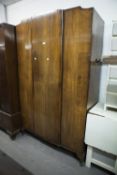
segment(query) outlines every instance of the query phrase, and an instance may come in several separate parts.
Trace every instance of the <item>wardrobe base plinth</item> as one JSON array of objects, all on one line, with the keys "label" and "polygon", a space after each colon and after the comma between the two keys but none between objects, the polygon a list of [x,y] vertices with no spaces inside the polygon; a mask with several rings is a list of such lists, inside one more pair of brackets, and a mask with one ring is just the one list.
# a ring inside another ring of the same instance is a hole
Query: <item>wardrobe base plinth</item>
[{"label": "wardrobe base plinth", "polygon": [[0,128],[6,132],[8,135],[9,133],[10,138],[13,140],[14,140],[16,136],[20,131],[21,125],[20,112],[19,112],[12,114],[7,113],[3,111],[0,111]]}]

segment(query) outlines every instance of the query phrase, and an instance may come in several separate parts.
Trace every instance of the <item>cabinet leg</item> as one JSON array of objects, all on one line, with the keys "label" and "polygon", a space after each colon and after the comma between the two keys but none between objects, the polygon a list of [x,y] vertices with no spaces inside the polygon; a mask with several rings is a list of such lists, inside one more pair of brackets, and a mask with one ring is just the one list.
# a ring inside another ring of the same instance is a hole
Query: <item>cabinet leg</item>
[{"label": "cabinet leg", "polygon": [[82,168],[85,164],[83,160],[80,160],[80,165]]},{"label": "cabinet leg", "polygon": [[22,135],[24,135],[25,129],[23,127],[20,131]]},{"label": "cabinet leg", "polygon": [[107,107],[105,103],[104,107],[104,111],[106,111]]},{"label": "cabinet leg", "polygon": [[90,168],[91,167],[91,163],[93,151],[93,148],[90,146],[88,146],[87,149],[86,162],[86,167]]},{"label": "cabinet leg", "polygon": [[16,134],[12,135],[10,135],[10,138],[13,142],[16,138]]},{"label": "cabinet leg", "polygon": [[116,156],[115,167],[115,174],[117,175],[117,158]]},{"label": "cabinet leg", "polygon": [[11,140],[15,140],[17,135],[20,131],[21,130],[18,130],[12,133],[7,131],[7,133],[8,133]]},{"label": "cabinet leg", "polygon": [[78,152],[76,153],[76,157],[79,161],[80,166],[84,166],[85,162],[84,163],[85,158],[85,154],[83,150],[82,152]]}]

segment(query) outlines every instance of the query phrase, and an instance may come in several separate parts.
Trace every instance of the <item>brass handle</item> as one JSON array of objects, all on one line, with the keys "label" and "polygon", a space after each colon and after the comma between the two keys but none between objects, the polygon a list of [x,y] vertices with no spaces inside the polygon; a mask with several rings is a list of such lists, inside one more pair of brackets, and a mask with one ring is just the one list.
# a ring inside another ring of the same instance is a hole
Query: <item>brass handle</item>
[{"label": "brass handle", "polygon": [[48,61],[51,59],[48,57],[45,59]]},{"label": "brass handle", "polygon": [[46,42],[44,41],[43,40],[42,45],[46,45]]},{"label": "brass handle", "polygon": [[37,57],[32,58],[34,59],[35,62],[37,59]]}]

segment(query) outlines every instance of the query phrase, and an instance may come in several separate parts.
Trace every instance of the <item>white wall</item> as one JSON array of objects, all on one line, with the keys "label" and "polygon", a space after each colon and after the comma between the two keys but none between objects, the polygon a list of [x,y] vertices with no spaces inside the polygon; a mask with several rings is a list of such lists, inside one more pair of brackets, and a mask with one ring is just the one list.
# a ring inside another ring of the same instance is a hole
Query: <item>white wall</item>
[{"label": "white wall", "polygon": [[4,6],[0,3],[0,23],[6,22],[6,11]]},{"label": "white wall", "polygon": [[[112,26],[112,22],[113,20],[117,20],[117,0],[23,0],[19,2],[11,5],[7,7],[7,13],[8,23],[14,24],[15,25],[19,23],[23,20],[27,19],[27,18],[36,16],[42,14],[47,13],[54,10],[59,9],[63,9],[76,6],[81,6],[86,8],[89,7],[94,7],[103,19],[105,23],[104,38],[104,44],[103,51],[103,55],[108,55],[117,54],[117,51],[116,53],[112,53],[111,50],[111,44]],[[105,94],[106,72],[107,72],[105,66],[102,70],[101,82],[100,99],[103,103],[104,100]]]}]

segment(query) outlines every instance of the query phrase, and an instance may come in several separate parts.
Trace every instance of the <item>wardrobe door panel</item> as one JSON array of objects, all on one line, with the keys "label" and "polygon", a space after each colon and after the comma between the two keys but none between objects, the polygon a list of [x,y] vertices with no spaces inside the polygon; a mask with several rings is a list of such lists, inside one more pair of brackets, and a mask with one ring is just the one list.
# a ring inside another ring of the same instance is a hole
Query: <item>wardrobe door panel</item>
[{"label": "wardrobe door panel", "polygon": [[34,119],[35,133],[44,139],[49,141],[52,143],[58,144],[60,141],[60,125],[61,103],[61,47],[62,49],[61,43],[61,39],[62,35],[61,34],[62,30],[61,25],[61,14],[59,11],[45,16],[42,16],[32,21],[32,36],[33,58],[33,67],[34,73],[33,71],[34,81]]},{"label": "wardrobe door panel", "polygon": [[33,86],[32,81],[33,83],[32,76],[32,58],[31,47],[32,49],[31,42],[31,36],[30,21],[28,21],[26,22],[21,24],[17,26],[17,43],[18,59],[19,77],[20,96],[21,112],[23,120],[23,127],[28,130],[33,131],[33,97],[32,99],[33,93]]},{"label": "wardrobe door panel", "polygon": [[47,15],[46,16],[42,16],[32,21],[32,39],[33,61],[33,67],[34,73],[33,71],[34,87],[34,113],[35,111],[34,119],[35,133],[44,139],[56,144],[60,143],[60,126],[61,104],[61,50],[62,46],[61,44],[62,38],[61,40],[62,35],[61,20],[61,12],[58,11],[58,12]]},{"label": "wardrobe door panel", "polygon": [[64,11],[64,42],[63,40],[64,47],[63,58],[64,56],[63,67],[63,91],[62,114],[62,129],[61,134],[62,132],[61,144],[66,148],[76,153],[81,160],[83,157],[83,153],[84,145],[83,147],[84,140],[85,124],[86,112],[88,89],[89,72],[91,44],[91,34],[92,10],[82,10],[82,8],[73,8],[75,9],[71,9]]},{"label": "wardrobe door panel", "polygon": [[9,98],[9,109],[10,107],[9,113],[13,114],[14,113],[19,112],[19,101],[18,84],[18,64],[17,55],[16,38],[16,27],[11,25],[6,24],[2,25],[4,26],[5,44],[5,53],[6,69],[7,78],[8,90],[8,95],[10,96],[6,98]]},{"label": "wardrobe door panel", "polygon": [[5,42],[4,31],[1,25],[0,27],[0,110],[4,110],[2,111],[6,110],[4,111],[9,112],[10,108],[9,107],[9,99],[8,88],[7,81],[6,68],[5,53]]}]

